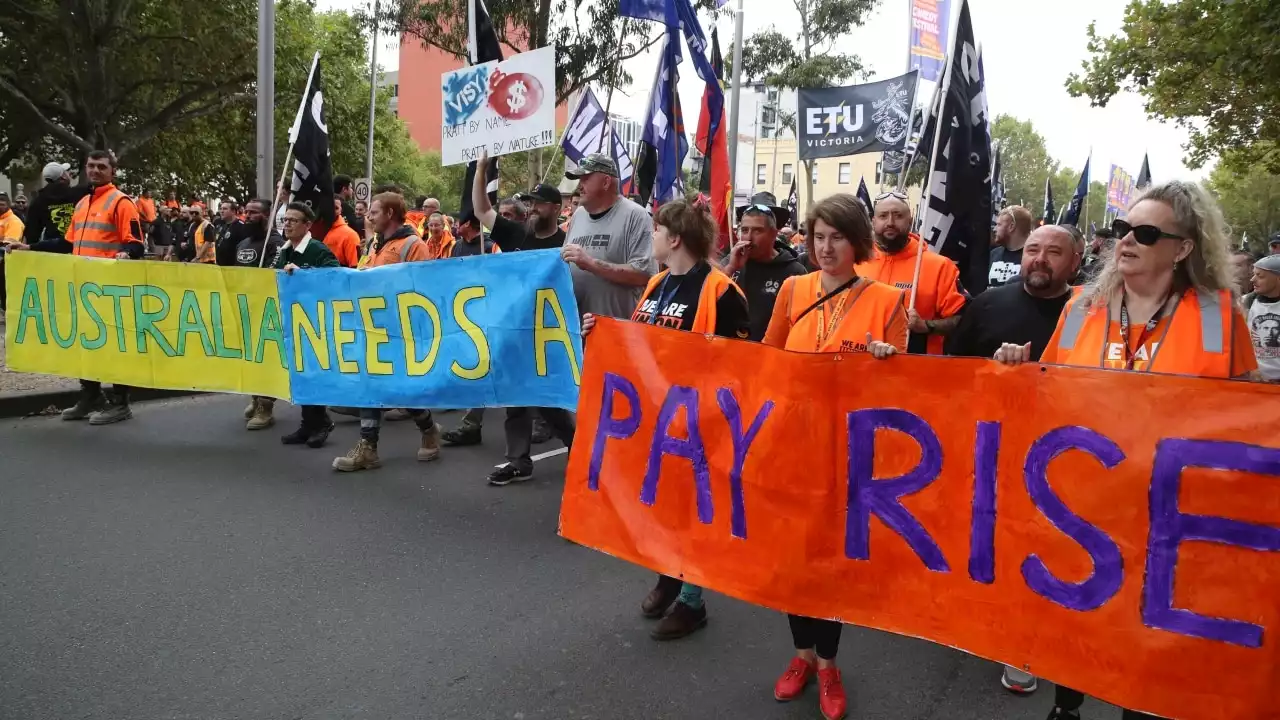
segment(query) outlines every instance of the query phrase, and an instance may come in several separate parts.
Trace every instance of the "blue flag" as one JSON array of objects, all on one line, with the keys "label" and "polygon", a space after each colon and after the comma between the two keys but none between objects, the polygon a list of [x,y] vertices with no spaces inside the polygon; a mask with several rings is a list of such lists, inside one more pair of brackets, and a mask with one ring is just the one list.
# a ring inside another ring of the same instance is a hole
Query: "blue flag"
[{"label": "blue flag", "polygon": [[1091,157],[1087,160],[1079,179],[1077,188],[1063,217],[1062,224],[1078,226],[1082,210],[1087,197],[1089,181]]},{"label": "blue flag", "polygon": [[568,123],[561,145],[566,158],[575,163],[580,162],[585,155],[597,152],[608,152],[614,160],[619,170],[620,186],[624,186],[631,180],[633,172],[632,162],[618,133],[612,123],[607,122],[606,113],[591,89],[587,88]]},{"label": "blue flag", "polygon": [[856,193],[857,197],[863,204],[866,209],[869,217],[872,213],[872,203],[868,188],[865,182],[865,177],[862,177]]},{"label": "blue flag", "polygon": [[679,30],[669,28],[661,60],[651,93],[635,169],[636,185],[643,204],[648,204],[651,200],[661,204],[676,198],[682,190],[680,171],[688,151],[688,141],[685,135],[683,119],[676,88],[678,83],[678,66],[681,61]]}]

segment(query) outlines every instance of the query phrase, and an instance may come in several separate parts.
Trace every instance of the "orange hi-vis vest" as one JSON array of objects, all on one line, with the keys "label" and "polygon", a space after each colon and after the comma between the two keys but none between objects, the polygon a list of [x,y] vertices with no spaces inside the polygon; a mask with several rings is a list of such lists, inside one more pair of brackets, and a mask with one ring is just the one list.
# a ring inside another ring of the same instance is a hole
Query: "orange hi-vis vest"
[{"label": "orange hi-vis vest", "polygon": [[850,294],[831,332],[818,342],[819,333],[825,333],[838,298],[833,298],[824,303],[825,308],[812,310],[800,317],[815,302],[826,294],[821,285],[821,271],[786,279],[777,302],[788,302],[786,318],[790,327],[784,346],[786,350],[802,352],[861,352],[867,350],[866,343],[868,332],[873,341],[886,342],[905,352],[907,326],[904,294],[902,290],[864,277],[843,293]]},{"label": "orange hi-vis vest", "polygon": [[196,262],[206,264],[216,264],[216,238],[212,240],[205,240],[211,228],[211,223],[202,219],[200,223],[193,234],[193,238],[196,245]]},{"label": "orange hi-vis vest", "polygon": [[[717,302],[732,287],[741,293],[740,289],[725,273],[712,265],[700,290],[698,305],[690,332],[714,335],[717,321]],[[669,272],[665,270],[651,277],[633,315],[640,310]],[[655,313],[660,314],[663,308],[656,308]]]},{"label": "orange hi-vis vest", "polygon": [[[1234,304],[1229,289],[1202,294],[1193,289],[1185,292],[1165,322],[1163,333],[1154,338],[1150,355],[1146,360],[1145,371],[1216,378],[1232,378],[1233,320]],[[1106,355],[1112,321],[1109,305],[1095,302],[1087,308],[1081,305],[1079,293],[1065,307],[1055,334],[1054,359],[1058,364],[1095,367],[1108,367]]]},{"label": "orange hi-vis vest", "polygon": [[132,242],[141,243],[142,239],[135,235],[135,226],[140,229],[138,212],[132,200],[112,184],[96,187],[76,204],[66,238],[73,243],[73,255],[114,259],[116,254],[124,251],[127,244]]}]

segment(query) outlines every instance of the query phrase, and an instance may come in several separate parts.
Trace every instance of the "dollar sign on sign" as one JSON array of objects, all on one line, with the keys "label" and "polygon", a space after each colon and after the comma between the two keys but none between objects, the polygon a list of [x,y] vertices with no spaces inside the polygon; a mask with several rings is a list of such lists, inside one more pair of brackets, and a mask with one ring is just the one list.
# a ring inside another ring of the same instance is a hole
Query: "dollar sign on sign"
[{"label": "dollar sign on sign", "polygon": [[523,81],[514,82],[509,90],[507,102],[508,106],[512,113],[518,114],[527,102],[526,94],[527,90]]}]

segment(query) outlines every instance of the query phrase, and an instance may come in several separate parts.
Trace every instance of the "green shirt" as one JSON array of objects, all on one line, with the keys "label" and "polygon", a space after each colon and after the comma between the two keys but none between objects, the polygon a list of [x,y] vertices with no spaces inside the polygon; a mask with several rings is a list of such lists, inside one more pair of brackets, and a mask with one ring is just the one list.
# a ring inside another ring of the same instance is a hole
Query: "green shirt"
[{"label": "green shirt", "polygon": [[308,235],[299,245],[300,249],[296,249],[291,243],[287,243],[282,246],[274,264],[274,268],[282,269],[289,264],[293,264],[302,269],[328,267],[341,267],[335,255],[323,243]]}]

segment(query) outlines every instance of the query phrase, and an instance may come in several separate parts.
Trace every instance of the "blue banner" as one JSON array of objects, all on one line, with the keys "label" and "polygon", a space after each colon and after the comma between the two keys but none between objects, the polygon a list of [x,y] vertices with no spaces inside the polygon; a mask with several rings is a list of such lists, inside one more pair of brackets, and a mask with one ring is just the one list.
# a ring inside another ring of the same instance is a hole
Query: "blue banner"
[{"label": "blue banner", "polygon": [[950,7],[950,0],[911,0],[910,5],[911,18],[910,39],[910,69],[919,69],[921,81],[938,82],[942,76],[948,54]]},{"label": "blue banner", "polygon": [[311,269],[278,276],[285,349],[289,364],[292,400],[295,404],[398,408],[451,408],[525,406],[576,409],[583,344],[569,270],[555,249],[398,264],[362,270]]}]

